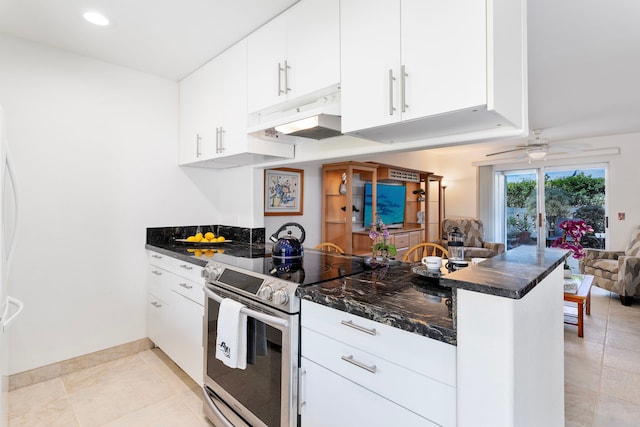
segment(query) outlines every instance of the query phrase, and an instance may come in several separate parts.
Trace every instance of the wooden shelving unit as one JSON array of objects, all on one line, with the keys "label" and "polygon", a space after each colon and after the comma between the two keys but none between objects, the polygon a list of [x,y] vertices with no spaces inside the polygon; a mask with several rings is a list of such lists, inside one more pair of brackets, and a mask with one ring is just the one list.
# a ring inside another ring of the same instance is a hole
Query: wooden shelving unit
[{"label": "wooden shelving unit", "polygon": [[[376,183],[381,182],[401,182],[405,189],[405,217],[402,229],[390,229],[391,239],[398,249],[397,259],[401,259],[408,248],[424,241],[432,241],[438,238],[442,215],[440,208],[441,193],[440,184],[442,177],[428,172],[375,163],[344,162],[323,165],[322,234],[322,242],[331,242],[343,248],[349,254],[365,254],[370,252],[372,243],[368,235],[369,231],[368,227],[355,229],[352,219],[354,200],[354,194],[361,194],[361,189],[353,187],[354,175],[359,175],[358,182],[369,181],[373,184],[373,212],[376,208]],[[343,181],[343,173],[346,180],[346,187],[343,195],[340,191],[340,185]],[[418,217],[418,212],[423,212],[422,218]]]},{"label": "wooden shelving unit", "polygon": [[[352,221],[354,200],[353,195],[353,186],[354,174],[359,174],[360,179],[372,182],[373,186],[373,206],[375,210],[377,171],[377,165],[369,163],[348,162],[323,165],[322,195],[322,241],[334,243],[342,248],[347,253],[354,253],[352,234],[353,234],[353,225]],[[343,195],[340,190],[344,175],[346,183]]]}]

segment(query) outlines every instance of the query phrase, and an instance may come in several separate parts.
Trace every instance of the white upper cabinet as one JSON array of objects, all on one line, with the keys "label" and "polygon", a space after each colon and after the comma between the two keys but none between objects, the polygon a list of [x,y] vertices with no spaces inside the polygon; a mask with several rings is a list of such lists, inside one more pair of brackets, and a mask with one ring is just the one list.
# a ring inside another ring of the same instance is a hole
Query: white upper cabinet
[{"label": "white upper cabinet", "polygon": [[401,142],[502,127],[522,128],[526,109],[524,93],[526,86],[523,6],[521,0],[341,0],[341,48],[342,132],[384,142]]},{"label": "white upper cabinet", "polygon": [[248,112],[253,113],[265,110],[287,101],[320,92],[332,87],[337,88],[340,81],[340,41],[339,0],[303,0],[291,8],[248,36]]},{"label": "white upper cabinet", "polygon": [[255,163],[282,158],[293,158],[293,147],[287,144],[265,141],[256,142],[254,138],[247,135],[247,40],[244,39],[184,79],[180,83],[180,152],[179,164],[216,168],[223,168]]}]

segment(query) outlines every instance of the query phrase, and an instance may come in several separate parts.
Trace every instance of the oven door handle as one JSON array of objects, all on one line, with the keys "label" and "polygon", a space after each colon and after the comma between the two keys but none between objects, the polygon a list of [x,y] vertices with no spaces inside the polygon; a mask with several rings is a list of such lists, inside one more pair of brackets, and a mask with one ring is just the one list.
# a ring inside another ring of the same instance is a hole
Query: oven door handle
[{"label": "oven door handle", "polygon": [[[264,323],[279,329],[282,328],[289,328],[289,321],[273,316],[251,309],[247,307],[243,307],[240,312]],[[212,299],[218,303],[221,303],[224,298],[207,288],[207,286],[204,286],[204,291],[206,296]]]}]

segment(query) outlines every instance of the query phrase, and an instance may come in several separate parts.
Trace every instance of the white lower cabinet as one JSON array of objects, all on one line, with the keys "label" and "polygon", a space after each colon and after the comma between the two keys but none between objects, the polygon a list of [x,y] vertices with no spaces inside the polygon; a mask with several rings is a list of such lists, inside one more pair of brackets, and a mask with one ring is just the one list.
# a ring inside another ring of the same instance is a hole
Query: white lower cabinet
[{"label": "white lower cabinet", "polygon": [[433,426],[437,425],[361,386],[303,357],[301,363],[304,374],[301,379],[302,389],[301,397],[305,403],[302,409],[302,415],[301,419],[303,427],[341,427],[366,426],[371,427],[378,426],[382,427],[393,426]]},{"label": "white lower cabinet", "polygon": [[149,338],[159,347],[183,370],[197,383],[201,383],[203,379],[203,354],[202,337],[204,309],[204,301],[203,284],[192,280],[200,274],[201,267],[180,261],[164,255],[150,252],[148,299],[149,304],[147,313],[148,329]]},{"label": "white lower cabinet", "polygon": [[456,347],[451,345],[304,300],[301,309],[301,337],[302,371],[300,396],[304,404],[301,408],[302,427],[326,425],[337,426],[378,425],[428,426],[433,425],[456,426]]}]

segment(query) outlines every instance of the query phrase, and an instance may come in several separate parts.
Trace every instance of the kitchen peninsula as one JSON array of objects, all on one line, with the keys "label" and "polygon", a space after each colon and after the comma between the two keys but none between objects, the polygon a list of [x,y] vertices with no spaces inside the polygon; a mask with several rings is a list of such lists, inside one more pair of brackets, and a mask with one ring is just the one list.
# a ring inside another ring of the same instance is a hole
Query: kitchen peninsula
[{"label": "kitchen peninsula", "polygon": [[[529,247],[520,247],[493,258],[437,279],[417,278],[406,264],[392,265],[386,273],[376,270],[311,286],[297,288],[302,300],[301,318],[302,330],[302,368],[311,367],[311,373],[323,369],[321,376],[330,380],[331,370],[371,391],[369,397],[380,396],[423,417],[421,425],[431,425],[424,418],[441,425],[475,426],[480,425],[505,426],[564,426],[564,366],[562,265],[567,251]],[[366,373],[372,378],[361,377],[357,369],[331,366],[320,356],[305,354],[305,349],[329,353],[331,345],[341,348],[342,353],[374,372]],[[331,413],[341,413],[336,407],[344,404],[353,409],[350,396],[338,397],[339,389],[331,391],[331,408],[314,408],[308,397],[302,414],[328,416],[323,422],[331,421]],[[380,390],[372,377],[382,377],[391,369],[388,365],[411,373],[402,382],[403,393],[394,393],[393,384],[384,384]],[[355,336],[342,335],[325,327],[317,317],[332,315],[337,323],[345,322],[370,331]],[[360,415],[366,419],[381,417],[390,409],[383,405],[367,405]],[[335,339],[319,347],[312,342],[323,337],[322,331]],[[414,340],[419,334],[432,340]],[[410,346],[397,346],[406,339]],[[424,348],[421,341],[427,341],[431,348]]]}]

